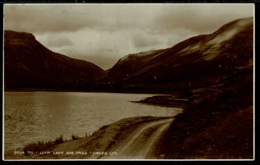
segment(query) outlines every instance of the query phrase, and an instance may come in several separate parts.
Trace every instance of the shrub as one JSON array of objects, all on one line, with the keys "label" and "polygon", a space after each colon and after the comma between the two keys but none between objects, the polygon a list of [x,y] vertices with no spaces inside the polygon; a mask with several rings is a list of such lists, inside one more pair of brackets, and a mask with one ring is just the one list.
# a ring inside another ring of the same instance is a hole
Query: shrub
[{"label": "shrub", "polygon": [[76,135],[72,135],[72,140],[76,140],[80,138]]},{"label": "shrub", "polygon": [[62,134],[60,137],[55,139],[54,143],[57,144],[65,143],[64,142],[64,138],[63,140]]},{"label": "shrub", "polygon": [[51,147],[55,146],[55,145],[63,143],[64,141],[62,136],[59,137],[54,140],[56,141],[46,141],[48,142],[40,141],[32,143],[29,144],[25,146],[23,150],[27,156],[30,152],[31,152],[35,153],[47,150],[48,149]]},{"label": "shrub", "polygon": [[46,150],[47,149],[55,145],[56,144],[52,141],[45,142],[41,141],[37,141],[39,142],[29,144],[25,146],[23,150],[24,150],[25,154],[28,154],[29,152],[33,152],[35,153]]}]

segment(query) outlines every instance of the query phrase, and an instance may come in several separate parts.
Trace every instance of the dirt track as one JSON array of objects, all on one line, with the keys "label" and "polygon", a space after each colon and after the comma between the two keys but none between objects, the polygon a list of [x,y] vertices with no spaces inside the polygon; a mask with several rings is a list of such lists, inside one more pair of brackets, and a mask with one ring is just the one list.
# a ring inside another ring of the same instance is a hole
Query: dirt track
[{"label": "dirt track", "polygon": [[153,151],[156,144],[156,143],[168,126],[169,126],[173,119],[160,119],[162,120],[157,120],[140,125],[138,125],[132,133],[128,134],[126,138],[120,139],[120,142],[111,149],[110,150],[117,153],[116,155],[110,156],[104,156],[99,158],[104,159],[153,159]]}]

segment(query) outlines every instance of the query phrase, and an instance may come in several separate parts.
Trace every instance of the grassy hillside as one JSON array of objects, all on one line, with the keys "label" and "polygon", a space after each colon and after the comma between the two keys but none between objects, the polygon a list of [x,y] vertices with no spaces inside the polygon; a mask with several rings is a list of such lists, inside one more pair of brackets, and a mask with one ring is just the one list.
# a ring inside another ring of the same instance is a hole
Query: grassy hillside
[{"label": "grassy hillside", "polygon": [[177,116],[175,121],[171,125],[168,131],[162,139],[157,154],[164,154],[165,158],[175,159],[198,158],[221,159],[219,158],[228,159],[252,159],[253,153],[253,81],[252,72],[247,73],[235,77],[224,83],[217,86],[210,87],[194,90],[189,102],[189,106],[185,108],[183,113]]}]

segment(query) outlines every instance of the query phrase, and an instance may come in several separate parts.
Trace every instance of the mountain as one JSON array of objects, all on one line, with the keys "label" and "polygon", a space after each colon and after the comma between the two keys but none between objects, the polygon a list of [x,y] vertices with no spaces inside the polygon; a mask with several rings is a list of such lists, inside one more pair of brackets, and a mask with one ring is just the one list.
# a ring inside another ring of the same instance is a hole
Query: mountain
[{"label": "mountain", "polygon": [[[212,34],[196,36],[182,42],[174,46],[156,54],[145,54],[148,56],[131,55],[121,59],[113,68],[109,70],[109,75],[115,75],[114,81],[119,89],[124,90],[158,92],[169,92],[173,95],[157,96],[151,97],[140,101],[141,103],[177,107],[183,108],[182,113],[174,117],[174,120],[160,139],[154,154],[154,158],[175,159],[253,159],[254,151],[254,96],[253,51],[253,18],[246,18],[233,21],[221,27]],[[116,78],[116,70],[124,71],[125,75],[131,71],[128,76],[122,76],[120,80]],[[142,69],[136,69],[137,67],[130,68],[132,62],[136,63]],[[125,68],[122,63],[129,64]],[[136,56],[139,61],[133,61]]]},{"label": "mountain", "polygon": [[216,83],[248,70],[252,70],[253,62],[253,18],[243,18],[231,22],[221,27],[212,34],[196,36],[188,39],[170,48],[146,53],[133,54],[122,58],[107,72],[113,81],[121,85],[121,88],[139,88],[163,89],[168,90],[196,88]]},{"label": "mountain", "polygon": [[117,81],[130,77],[137,72],[143,69],[144,67],[144,65],[152,65],[152,63],[147,63],[147,61],[149,61],[165,51],[167,50],[165,49],[161,49],[163,50],[154,50],[145,52],[141,52],[136,54],[130,54],[120,59],[112,68],[108,70],[108,74],[112,80]]},{"label": "mountain", "polygon": [[[183,53],[188,51],[192,52],[197,51],[199,46],[201,53],[201,59],[211,63],[212,67],[208,66],[209,69],[219,66],[219,70],[210,70],[205,72],[210,72],[204,77],[200,77],[204,80],[216,80],[211,82],[211,85],[190,90],[190,95],[187,107],[184,109],[183,113],[177,116],[165,135],[161,139],[161,143],[157,153],[164,153],[164,159],[194,159],[198,158],[209,159],[254,159],[254,93],[253,52],[253,20],[249,18],[234,21],[222,27],[217,31],[201,42],[194,45],[190,45]],[[197,70],[190,73],[194,74],[197,71],[203,71]],[[211,49],[207,50],[208,46]],[[211,76],[210,71],[213,71]]]},{"label": "mountain", "polygon": [[86,86],[94,83],[102,78],[106,77],[105,71],[100,68],[92,63],[81,60],[71,58],[51,51],[38,42],[32,34],[23,32],[17,32],[6,30],[4,33],[4,80],[5,88],[21,88],[25,87],[40,88],[63,88],[81,86]]},{"label": "mountain", "polygon": [[243,18],[231,22],[221,27],[212,34],[201,35],[190,38],[179,43],[170,48],[137,53],[128,55],[122,58],[110,69],[105,71],[92,63],[67,57],[49,50],[39,43],[32,34],[12,31],[5,31],[4,36],[4,76],[5,88],[35,87],[36,88],[65,88],[78,87],[93,89],[116,91],[145,92],[169,92],[178,90],[193,89],[213,85],[217,83],[221,83],[237,75],[242,74],[253,69],[253,18]]}]

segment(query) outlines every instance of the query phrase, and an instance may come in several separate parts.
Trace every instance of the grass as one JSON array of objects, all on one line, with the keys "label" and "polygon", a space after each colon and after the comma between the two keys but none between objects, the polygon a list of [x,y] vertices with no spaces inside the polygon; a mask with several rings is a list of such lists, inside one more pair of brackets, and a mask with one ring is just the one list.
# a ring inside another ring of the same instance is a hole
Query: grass
[{"label": "grass", "polygon": [[[48,142],[40,141],[32,143],[29,144],[24,147],[23,150],[27,156],[30,153],[36,153],[36,154],[42,151],[50,150],[53,147],[57,145],[68,141],[69,140],[64,140],[62,136],[61,134],[61,136],[57,138],[53,141],[46,141]],[[77,135],[72,134],[71,138],[73,138],[70,140],[77,140],[82,138]],[[88,137],[88,134],[86,134],[86,137]]]},{"label": "grass", "polygon": [[23,150],[24,151],[27,156],[28,154],[34,152],[32,153],[37,153],[43,151],[45,151],[50,148],[55,146],[56,145],[63,143],[64,143],[64,140],[62,136],[61,136],[57,138],[53,141],[49,141],[45,142],[44,141],[40,141],[33,143],[31,143],[25,146]]}]

